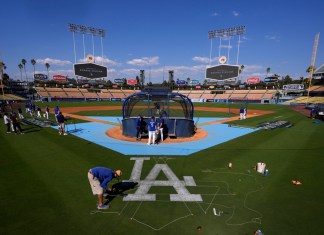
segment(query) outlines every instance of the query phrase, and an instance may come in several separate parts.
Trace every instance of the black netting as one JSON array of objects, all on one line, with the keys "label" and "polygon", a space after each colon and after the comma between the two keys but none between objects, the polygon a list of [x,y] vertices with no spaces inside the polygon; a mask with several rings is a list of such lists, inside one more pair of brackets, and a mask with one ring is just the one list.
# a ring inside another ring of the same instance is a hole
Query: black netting
[{"label": "black netting", "polygon": [[180,118],[193,119],[193,106],[191,102],[187,97],[182,95],[183,94],[168,92],[169,93],[159,92],[139,92],[127,98],[124,103],[123,108],[123,118],[136,117],[139,113],[144,117],[149,117],[153,116],[157,117],[163,115],[167,117],[176,117]]}]

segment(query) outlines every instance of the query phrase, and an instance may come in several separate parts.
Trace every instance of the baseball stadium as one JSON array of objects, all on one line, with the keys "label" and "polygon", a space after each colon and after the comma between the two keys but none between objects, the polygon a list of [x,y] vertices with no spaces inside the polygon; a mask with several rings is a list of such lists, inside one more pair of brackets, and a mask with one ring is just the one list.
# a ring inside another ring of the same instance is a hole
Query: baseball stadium
[{"label": "baseball stadium", "polygon": [[[26,118],[21,122],[25,135],[6,134],[5,126],[1,124],[1,163],[2,167],[1,208],[1,229],[3,234],[32,233],[62,234],[87,233],[102,233],[103,228],[108,228],[111,234],[127,234],[131,231],[138,234],[248,234],[259,229],[268,234],[307,234],[311,227],[314,234],[321,234],[322,192],[321,187],[322,183],[323,123],[320,119],[311,119],[302,105],[248,104],[247,118],[240,121],[239,110],[243,103],[194,103],[190,109],[194,115],[186,116],[194,122],[195,129],[191,137],[179,137],[166,134],[164,141],[156,145],[146,146],[147,139],[144,135],[140,141],[123,134],[123,114],[124,102],[101,101],[77,102],[52,101],[39,103],[42,109],[48,104],[51,109],[49,121],[45,121],[43,117]],[[120,181],[113,180],[110,185],[119,189],[115,194],[106,196],[105,200],[111,207],[107,210],[97,210],[95,197],[91,193],[86,174],[93,166],[107,166],[122,169],[124,173]],[[53,111],[57,105],[67,118],[65,130],[69,134],[64,137],[58,134]],[[147,117],[155,113],[154,99],[148,106],[147,101],[140,100],[138,105],[132,105],[132,117],[145,110]],[[83,95],[83,90],[53,90],[39,87],[36,92],[69,96]],[[184,119],[182,105],[171,104],[166,108],[173,114],[168,121]],[[138,92],[114,91],[120,96],[137,97]],[[14,110],[25,103],[17,101],[5,107]],[[183,92],[186,97],[204,95],[199,92]],[[266,164],[266,171],[261,170],[256,167],[260,163]],[[292,181],[299,181],[302,185],[294,185]],[[108,90],[97,95],[110,94]],[[263,96],[270,92],[265,90]]]},{"label": "baseball stadium", "polygon": [[[44,62],[48,72],[36,72],[35,67],[41,60],[30,60],[35,70],[27,75],[24,58],[19,66],[21,80],[7,74],[5,58],[0,58],[0,114],[2,121],[0,128],[0,235],[33,234],[92,234],[187,235],[196,234],[213,235],[324,234],[323,218],[324,158],[324,64],[315,69],[315,61],[319,37],[319,32],[315,38],[312,60],[308,73],[309,77],[296,80],[274,74],[255,75],[243,80],[245,66],[238,63],[240,45],[246,33],[246,26],[241,26],[208,31],[208,39],[211,43],[209,65],[198,66],[204,75],[196,80],[178,74],[181,66],[167,70],[168,77],[164,78],[164,67],[157,69],[160,73],[157,83],[150,79],[151,69],[130,69],[136,76],[110,78],[108,73],[115,73],[115,68],[108,71],[108,66],[95,60],[94,38],[101,40],[101,49],[103,58],[102,40],[106,33],[104,29],[69,23],[68,28],[73,37],[74,62],[63,61],[65,65],[73,65],[73,77],[54,72],[50,77],[49,64]],[[212,57],[212,41],[220,40],[219,51],[216,62]],[[86,56],[84,38],[91,40],[93,53]],[[229,54],[233,52],[236,63],[229,63]],[[85,53],[79,61],[77,55]],[[209,59],[194,57],[198,60]],[[136,62],[129,60],[128,65]]]}]

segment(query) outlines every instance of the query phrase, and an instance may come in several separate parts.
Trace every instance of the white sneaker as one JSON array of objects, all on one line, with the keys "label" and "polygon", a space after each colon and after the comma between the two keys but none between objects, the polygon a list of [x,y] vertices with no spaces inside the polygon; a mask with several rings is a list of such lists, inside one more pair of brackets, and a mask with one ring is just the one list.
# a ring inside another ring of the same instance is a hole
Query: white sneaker
[{"label": "white sneaker", "polygon": [[102,210],[110,208],[109,207],[109,205],[103,205],[99,206],[98,204],[97,209]]},{"label": "white sneaker", "polygon": [[150,143],[147,143],[147,145],[150,145]]}]

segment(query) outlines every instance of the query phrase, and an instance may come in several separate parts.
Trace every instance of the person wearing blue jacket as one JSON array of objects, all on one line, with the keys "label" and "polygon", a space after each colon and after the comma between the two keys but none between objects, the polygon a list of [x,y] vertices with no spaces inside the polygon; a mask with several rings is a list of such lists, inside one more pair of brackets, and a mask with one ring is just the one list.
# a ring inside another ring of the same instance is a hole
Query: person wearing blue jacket
[{"label": "person wearing blue jacket", "polygon": [[122,170],[113,170],[108,168],[102,167],[95,167],[91,169],[90,169],[88,173],[88,177],[91,187],[93,194],[94,195],[98,195],[98,204],[97,208],[100,210],[101,209],[108,209],[110,205],[104,205],[103,202],[103,197],[104,191],[109,192],[113,191],[112,190],[112,189],[108,187],[108,183],[113,179],[115,178],[119,179],[119,178],[122,174]]}]

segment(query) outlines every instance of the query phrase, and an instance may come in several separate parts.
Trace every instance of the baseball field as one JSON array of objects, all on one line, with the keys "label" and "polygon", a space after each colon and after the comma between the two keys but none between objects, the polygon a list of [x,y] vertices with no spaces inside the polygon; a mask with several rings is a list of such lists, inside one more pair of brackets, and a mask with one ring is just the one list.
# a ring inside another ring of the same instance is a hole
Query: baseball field
[{"label": "baseball field", "polygon": [[[147,146],[145,140],[140,142],[114,139],[106,134],[109,129],[117,127],[122,114],[121,103],[102,102],[62,103],[49,103],[51,110],[58,104],[64,115],[72,117],[67,122],[68,136],[58,135],[57,127],[42,128],[23,124],[25,135],[7,134],[3,121],[0,127],[0,180],[0,234],[202,234],[220,235],[253,234],[258,228],[265,234],[324,234],[323,216],[324,206],[323,200],[324,184],[324,123],[318,120],[311,119],[288,106],[280,105],[257,105],[249,104],[247,119],[238,121],[238,114],[234,113],[229,114],[226,104],[203,103],[195,105],[195,115],[198,127],[208,133],[198,140],[193,139],[189,142],[170,139],[156,146]],[[87,175],[89,169],[96,166],[103,166],[114,169],[122,169],[124,173],[120,181],[112,180],[109,185],[118,188],[118,193],[106,196],[106,201],[111,207],[107,210],[97,210],[97,198],[92,194]],[[292,125],[266,130],[258,127],[261,122],[289,121]],[[255,170],[256,163],[265,163],[268,174],[261,174]],[[300,181],[301,185],[292,185],[292,180]]]}]

